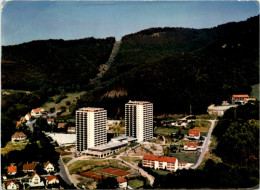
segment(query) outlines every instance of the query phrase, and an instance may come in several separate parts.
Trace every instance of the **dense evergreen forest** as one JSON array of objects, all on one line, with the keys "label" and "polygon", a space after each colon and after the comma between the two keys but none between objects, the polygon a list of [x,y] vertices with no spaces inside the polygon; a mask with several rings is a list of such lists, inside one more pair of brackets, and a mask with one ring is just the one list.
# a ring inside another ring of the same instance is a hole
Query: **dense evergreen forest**
[{"label": "dense evergreen forest", "polygon": [[34,41],[18,45],[2,47],[2,88],[7,89],[30,90],[35,91],[44,85],[56,94],[57,89],[63,89],[67,91],[80,91],[87,88],[90,79],[94,78],[98,72],[99,66],[107,61],[112,50],[115,38],[109,37],[111,38],[102,39],[86,38],[86,39],[63,41],[65,40],[52,40]]}]

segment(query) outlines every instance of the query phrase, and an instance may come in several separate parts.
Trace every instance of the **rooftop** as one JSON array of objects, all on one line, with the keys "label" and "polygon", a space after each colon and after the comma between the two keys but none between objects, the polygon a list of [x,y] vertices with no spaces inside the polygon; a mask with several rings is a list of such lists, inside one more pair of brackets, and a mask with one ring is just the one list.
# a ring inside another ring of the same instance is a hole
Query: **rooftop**
[{"label": "rooftop", "polygon": [[162,162],[175,163],[177,159],[173,157],[164,157],[153,155],[144,155],[143,158],[145,160],[150,160]]},{"label": "rooftop", "polygon": [[130,101],[126,104],[142,105],[151,104],[151,102],[147,101],[134,101],[128,100]]},{"label": "rooftop", "polygon": [[245,94],[241,94],[243,95],[232,95],[232,97],[240,97],[249,98],[249,95]]},{"label": "rooftop", "polygon": [[86,108],[80,108],[78,111],[77,109],[77,113],[79,111],[91,112],[95,112],[104,111],[104,108],[100,108],[88,107],[84,107]]}]

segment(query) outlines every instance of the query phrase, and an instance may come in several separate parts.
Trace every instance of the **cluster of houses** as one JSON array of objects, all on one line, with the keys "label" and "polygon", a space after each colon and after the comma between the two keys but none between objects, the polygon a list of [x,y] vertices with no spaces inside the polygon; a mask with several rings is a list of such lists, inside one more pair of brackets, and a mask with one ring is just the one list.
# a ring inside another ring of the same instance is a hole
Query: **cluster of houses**
[{"label": "cluster of houses", "polygon": [[[43,177],[38,174],[37,173],[35,168],[37,163],[38,162],[27,163],[23,165],[23,173],[29,175],[27,174],[32,174],[29,178],[27,177],[9,179],[4,175],[2,175],[3,180],[3,184],[2,185],[3,189],[18,189],[25,188],[25,186],[27,186],[33,188],[41,188],[45,187],[46,188],[51,186],[49,185],[54,185],[59,186],[59,179],[58,177],[54,175],[50,175],[51,172],[55,172],[55,169],[53,164],[48,161],[48,162],[45,163],[43,168],[48,174]],[[7,172],[8,176],[15,176],[17,173],[17,166],[14,165],[16,164],[11,164],[11,165],[7,167]]]}]

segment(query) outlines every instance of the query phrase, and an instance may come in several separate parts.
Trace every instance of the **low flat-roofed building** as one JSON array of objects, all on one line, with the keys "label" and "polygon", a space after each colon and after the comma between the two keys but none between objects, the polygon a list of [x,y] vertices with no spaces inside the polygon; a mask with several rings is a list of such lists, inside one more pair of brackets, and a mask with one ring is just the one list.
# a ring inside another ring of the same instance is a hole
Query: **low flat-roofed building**
[{"label": "low flat-roofed building", "polygon": [[53,139],[53,141],[56,141],[59,145],[60,146],[76,145],[76,134],[72,134],[56,133],[52,133],[46,132],[45,134]]},{"label": "low flat-roofed building", "polygon": [[98,157],[104,157],[112,154],[120,150],[125,147],[132,142],[136,142],[138,140],[135,138],[131,137],[127,137],[124,135],[111,139],[111,140],[109,143],[101,145],[94,147],[90,147],[84,152],[88,155],[90,155]]},{"label": "low flat-roofed building", "polygon": [[211,104],[208,108],[207,112],[211,115],[222,116],[224,115],[225,111],[226,111],[231,108],[233,107],[237,107],[239,105],[224,105],[216,106],[213,104]]}]

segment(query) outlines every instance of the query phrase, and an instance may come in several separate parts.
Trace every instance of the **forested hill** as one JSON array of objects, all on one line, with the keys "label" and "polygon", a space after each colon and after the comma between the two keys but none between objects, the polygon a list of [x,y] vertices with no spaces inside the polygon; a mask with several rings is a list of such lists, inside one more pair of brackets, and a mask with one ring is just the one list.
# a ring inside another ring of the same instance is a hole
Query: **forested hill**
[{"label": "forested hill", "polygon": [[43,86],[44,86],[50,90],[59,88],[68,91],[73,91],[85,89],[88,84],[90,79],[95,77],[98,72],[99,66],[107,61],[112,50],[115,38],[111,37],[110,38],[102,39],[86,38],[86,39],[63,41],[65,40],[50,40],[34,41],[17,45],[2,47],[2,88],[10,89],[31,90],[36,90]]},{"label": "forested hill", "polygon": [[[129,100],[149,100],[154,103],[154,108],[155,114],[166,113],[175,113],[177,112],[188,113],[191,104],[195,113],[206,112],[207,106],[211,103],[221,103],[222,100],[229,100],[232,94],[237,93],[250,93],[251,89],[250,85],[258,83],[259,67],[259,16],[241,22],[235,23],[229,23],[208,29],[166,28],[154,28],[141,31],[137,33],[128,35],[123,37],[121,46],[118,54],[110,69],[103,78],[103,83],[79,101],[79,105],[104,105],[112,117],[123,115],[124,103]],[[100,101],[92,97],[101,97]],[[115,97],[110,97],[113,93]]]}]

